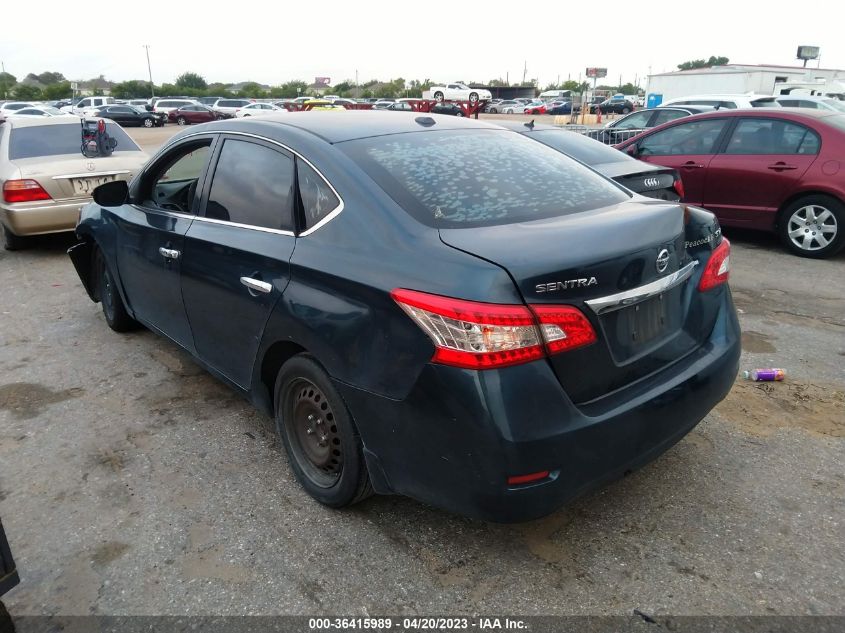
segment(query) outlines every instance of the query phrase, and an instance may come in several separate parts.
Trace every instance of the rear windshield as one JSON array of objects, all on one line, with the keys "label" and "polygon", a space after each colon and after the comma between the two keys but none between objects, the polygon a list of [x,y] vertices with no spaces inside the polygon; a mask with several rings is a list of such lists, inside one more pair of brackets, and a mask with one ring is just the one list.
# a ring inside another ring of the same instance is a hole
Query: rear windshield
[{"label": "rear windshield", "polygon": [[582,135],[576,132],[560,130],[540,130],[526,135],[591,166],[601,164],[636,160],[629,156],[601,142]]},{"label": "rear windshield", "polygon": [[630,197],[610,181],[555,150],[508,131],[478,130],[450,130],[442,132],[413,133],[367,138],[338,144],[370,177],[410,214],[424,224],[441,228],[464,228],[531,221],[586,211],[621,202]]},{"label": "rear windshield", "polygon": [[[12,129],[9,144],[9,160],[14,160],[45,156],[53,156],[73,154],[81,154],[82,141],[80,124],[73,123],[22,127]],[[115,152],[128,151],[142,151],[118,124],[106,122],[106,130],[108,135],[117,140]]]}]

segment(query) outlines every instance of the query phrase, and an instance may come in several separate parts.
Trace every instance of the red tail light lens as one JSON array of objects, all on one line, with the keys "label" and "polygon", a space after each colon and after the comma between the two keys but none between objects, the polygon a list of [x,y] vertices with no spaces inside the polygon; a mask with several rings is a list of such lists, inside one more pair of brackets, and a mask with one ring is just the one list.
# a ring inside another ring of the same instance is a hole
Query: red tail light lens
[{"label": "red tail light lens", "polygon": [[596,335],[590,323],[579,310],[570,306],[533,306],[492,304],[468,301],[397,288],[390,294],[397,303],[431,339],[436,347],[432,362],[472,369],[489,369],[524,363],[541,358],[547,353],[551,354],[588,344],[596,340]]},{"label": "red tail light lens", "polygon": [[730,269],[730,242],[724,237],[718,247],[712,251],[710,257],[704,270],[698,287],[699,291],[707,291],[728,281]]},{"label": "red tail light lens", "polygon": [[37,181],[29,179],[11,180],[5,182],[3,186],[3,197],[5,202],[10,203],[27,202],[45,200],[51,199],[51,197],[41,186]]},{"label": "red tail light lens", "polygon": [[507,481],[508,485],[520,485],[542,480],[548,478],[550,475],[550,471],[546,470],[531,474],[514,476],[508,476]]},{"label": "red tail light lens", "polygon": [[673,183],[673,187],[679,196],[682,201],[685,195],[685,192],[682,180],[679,175]]}]

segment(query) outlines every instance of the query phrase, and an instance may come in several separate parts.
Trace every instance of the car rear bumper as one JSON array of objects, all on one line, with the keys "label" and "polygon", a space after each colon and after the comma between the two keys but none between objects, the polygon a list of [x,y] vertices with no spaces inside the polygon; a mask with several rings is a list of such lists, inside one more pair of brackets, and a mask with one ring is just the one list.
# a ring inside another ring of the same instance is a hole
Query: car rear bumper
[{"label": "car rear bumper", "polygon": [[23,236],[69,231],[74,230],[78,221],[81,207],[92,201],[90,197],[81,197],[68,200],[10,204],[12,205],[0,205],[0,222],[16,235]]},{"label": "car rear bumper", "polygon": [[[711,340],[665,369],[602,399],[577,407],[569,400],[547,362],[541,361],[494,371],[479,372],[429,364],[423,370],[413,391],[403,400],[391,400],[342,384],[337,384],[358,425],[375,488],[380,492],[398,492],[456,513],[498,522],[516,522],[544,516],[572,499],[656,458],[687,434],[729,391],[737,374],[740,350],[739,327],[728,289]],[[508,477],[540,472],[550,471],[550,476],[537,483],[509,487]]]}]

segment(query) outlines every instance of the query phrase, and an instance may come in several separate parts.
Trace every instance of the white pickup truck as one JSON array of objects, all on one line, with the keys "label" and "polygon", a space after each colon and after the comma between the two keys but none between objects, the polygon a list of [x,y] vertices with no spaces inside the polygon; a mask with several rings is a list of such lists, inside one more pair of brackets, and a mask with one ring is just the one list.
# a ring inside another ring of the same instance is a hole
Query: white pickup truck
[{"label": "white pickup truck", "polygon": [[115,103],[115,99],[111,97],[106,97],[101,96],[97,97],[87,97],[83,98],[73,105],[66,106],[60,109],[64,112],[80,115],[85,115],[98,109],[106,105],[111,105]]},{"label": "white pickup truck", "polygon": [[464,84],[458,83],[451,83],[444,86],[433,86],[427,91],[423,91],[423,98],[428,99],[433,99],[437,101],[449,100],[458,101],[469,101],[474,103],[480,100],[489,100],[493,98],[489,90],[472,88]]}]

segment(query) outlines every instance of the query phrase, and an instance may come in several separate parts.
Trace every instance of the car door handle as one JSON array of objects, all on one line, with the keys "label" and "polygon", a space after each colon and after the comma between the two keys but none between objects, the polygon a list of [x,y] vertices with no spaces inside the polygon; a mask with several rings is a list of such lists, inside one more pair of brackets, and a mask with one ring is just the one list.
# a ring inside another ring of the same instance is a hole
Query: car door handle
[{"label": "car door handle", "polygon": [[167,259],[175,260],[179,258],[181,253],[178,250],[161,247],[158,250],[161,255]]},{"label": "car door handle", "polygon": [[684,168],[703,168],[704,166],[703,164],[699,164],[694,162],[695,161],[690,161],[685,163],[681,166]]},{"label": "car door handle", "polygon": [[240,282],[245,286],[251,290],[263,293],[270,293],[273,287],[272,284],[255,279],[251,277],[244,276],[240,278]]},{"label": "car door handle", "polygon": [[768,166],[768,169],[776,171],[780,171],[793,170],[797,169],[797,166],[787,164],[783,162],[778,162]]}]

